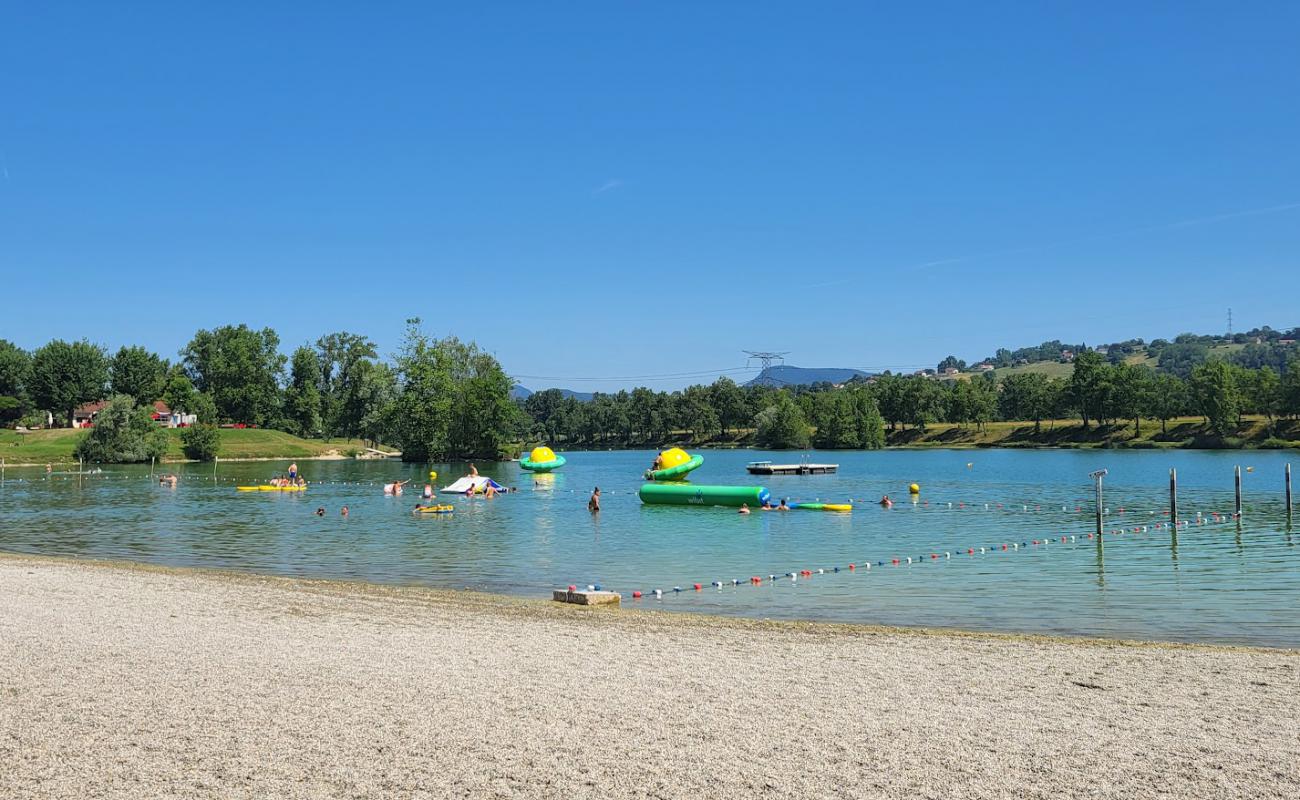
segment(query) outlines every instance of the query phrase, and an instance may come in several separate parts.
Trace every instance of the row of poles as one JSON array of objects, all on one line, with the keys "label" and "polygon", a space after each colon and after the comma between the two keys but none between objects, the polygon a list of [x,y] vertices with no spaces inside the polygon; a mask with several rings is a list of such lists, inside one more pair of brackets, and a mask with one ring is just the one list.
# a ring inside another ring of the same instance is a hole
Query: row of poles
[{"label": "row of poles", "polygon": [[[1095,480],[1096,504],[1095,518],[1096,532],[1099,537],[1103,531],[1103,478],[1108,474],[1108,470],[1102,469],[1089,474]],[[1169,516],[1176,532],[1178,520],[1178,488],[1176,467],[1169,470]],[[1288,524],[1291,522],[1293,510],[1292,489],[1292,472],[1291,465],[1288,461],[1284,467],[1284,483],[1285,505]],[[1234,468],[1234,518],[1238,519],[1242,518],[1242,468],[1237,464]]]}]

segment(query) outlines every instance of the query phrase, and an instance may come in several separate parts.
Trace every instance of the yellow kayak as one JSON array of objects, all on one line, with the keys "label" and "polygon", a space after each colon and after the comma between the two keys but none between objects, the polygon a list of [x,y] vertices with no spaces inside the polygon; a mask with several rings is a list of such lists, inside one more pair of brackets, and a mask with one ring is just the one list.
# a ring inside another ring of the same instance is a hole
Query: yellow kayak
[{"label": "yellow kayak", "polygon": [[448,504],[445,505],[419,506],[414,509],[414,513],[451,513],[455,510],[453,505]]},{"label": "yellow kayak", "polygon": [[273,491],[290,492],[304,491],[308,488],[305,486],[285,486],[259,485],[257,486],[236,486],[237,491],[264,491],[269,492]]}]

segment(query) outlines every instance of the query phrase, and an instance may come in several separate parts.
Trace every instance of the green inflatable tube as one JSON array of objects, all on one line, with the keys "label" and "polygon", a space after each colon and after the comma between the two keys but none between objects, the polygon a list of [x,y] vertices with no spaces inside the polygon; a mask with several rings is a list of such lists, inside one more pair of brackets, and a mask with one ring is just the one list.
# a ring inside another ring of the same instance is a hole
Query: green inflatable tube
[{"label": "green inflatable tube", "polygon": [[543,462],[533,462],[526,455],[521,458],[519,463],[521,468],[528,471],[543,473],[557,469],[565,465],[566,461],[565,456],[557,455],[554,460]]},{"label": "green inflatable tube", "polygon": [[661,481],[668,481],[680,479],[688,473],[696,469],[702,465],[704,460],[702,455],[694,455],[686,462],[674,467],[657,470],[646,470],[644,476],[646,480]]},{"label": "green inflatable tube", "polygon": [[716,506],[740,507],[743,503],[757,508],[770,499],[770,492],[763,486],[710,486],[702,485],[646,483],[639,489],[639,497],[643,503],[650,504]]}]

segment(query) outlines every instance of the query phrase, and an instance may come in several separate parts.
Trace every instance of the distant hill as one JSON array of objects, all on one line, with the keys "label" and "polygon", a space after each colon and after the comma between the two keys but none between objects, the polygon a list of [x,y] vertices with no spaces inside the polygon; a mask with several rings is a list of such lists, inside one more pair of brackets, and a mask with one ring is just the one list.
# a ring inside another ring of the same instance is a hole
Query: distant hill
[{"label": "distant hill", "polygon": [[836,384],[844,383],[856,377],[868,377],[868,373],[859,370],[847,368],[808,368],[786,365],[776,365],[765,369],[745,385],[781,387],[781,386],[806,385],[826,382]]},{"label": "distant hill", "polygon": [[[567,389],[560,389],[563,396],[567,398],[573,398],[581,402],[588,402],[592,400],[593,394],[589,392],[578,392]],[[516,384],[511,391],[511,395],[512,399],[525,400],[535,392],[521,385]]]}]

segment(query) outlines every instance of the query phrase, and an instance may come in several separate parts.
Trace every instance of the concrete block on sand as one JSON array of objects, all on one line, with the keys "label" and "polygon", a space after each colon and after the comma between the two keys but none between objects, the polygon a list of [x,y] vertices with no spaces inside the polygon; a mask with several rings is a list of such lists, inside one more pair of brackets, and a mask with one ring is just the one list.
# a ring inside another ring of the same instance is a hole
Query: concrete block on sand
[{"label": "concrete block on sand", "polygon": [[584,605],[613,605],[617,606],[621,604],[621,597],[619,593],[609,591],[567,590],[554,590],[553,597],[554,601]]}]

